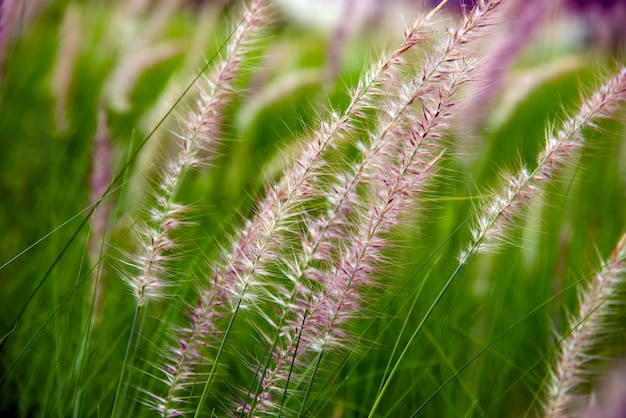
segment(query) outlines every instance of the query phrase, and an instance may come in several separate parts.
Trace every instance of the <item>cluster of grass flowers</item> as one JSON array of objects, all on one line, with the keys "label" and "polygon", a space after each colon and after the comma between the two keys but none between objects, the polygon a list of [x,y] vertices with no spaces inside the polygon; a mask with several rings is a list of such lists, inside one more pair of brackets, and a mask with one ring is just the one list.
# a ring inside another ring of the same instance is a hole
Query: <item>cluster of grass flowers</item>
[{"label": "cluster of grass flowers", "polygon": [[[618,409],[601,380],[626,352],[622,331],[626,246],[626,146],[622,107],[626,99],[626,70],[611,48],[596,50],[575,42],[577,28],[564,25],[583,5],[569,10],[546,6],[526,8],[521,0],[478,0],[460,10],[443,1],[407,14],[403,33],[388,29],[399,27],[394,8],[376,27],[366,19],[379,13],[374,2],[346,2],[338,25],[327,32],[301,28],[283,17],[280,1],[251,0],[229,5],[175,1],[31,4],[0,1],[0,72],[1,214],[0,289],[0,415],[15,416],[441,416],[588,416]],[[358,30],[361,18],[372,31]]]}]

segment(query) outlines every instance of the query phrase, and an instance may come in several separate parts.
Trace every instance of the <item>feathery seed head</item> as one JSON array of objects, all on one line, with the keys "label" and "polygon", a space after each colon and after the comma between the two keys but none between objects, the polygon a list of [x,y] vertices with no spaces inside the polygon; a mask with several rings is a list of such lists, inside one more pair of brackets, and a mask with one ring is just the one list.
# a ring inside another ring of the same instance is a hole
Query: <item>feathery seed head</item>
[{"label": "feathery seed head", "polygon": [[581,410],[580,405],[583,401],[581,386],[585,384],[593,373],[587,364],[598,358],[594,354],[594,348],[600,345],[605,335],[616,331],[613,323],[615,306],[623,304],[624,280],[626,276],[626,234],[623,234],[609,260],[603,264],[602,268],[585,287],[579,294],[579,311],[577,316],[570,319],[571,332],[561,341],[557,363],[550,375],[550,383],[548,387],[548,398],[544,409],[546,417],[562,417],[571,416],[577,410]]},{"label": "feathery seed head", "polygon": [[514,175],[507,175],[506,185],[501,193],[493,193],[490,203],[484,205],[480,211],[471,232],[472,236],[472,241],[459,258],[462,263],[466,262],[469,255],[482,251],[490,251],[497,248],[496,242],[503,240],[506,236],[505,231],[515,219],[520,210],[538,189],[540,184],[548,180],[583,147],[585,140],[581,133],[583,128],[593,126],[596,120],[609,117],[626,98],[626,67],[622,69],[592,95],[582,103],[577,114],[565,121],[559,129],[555,129],[553,134],[548,134],[545,147],[538,157],[537,168],[531,173],[526,168],[522,168]]}]

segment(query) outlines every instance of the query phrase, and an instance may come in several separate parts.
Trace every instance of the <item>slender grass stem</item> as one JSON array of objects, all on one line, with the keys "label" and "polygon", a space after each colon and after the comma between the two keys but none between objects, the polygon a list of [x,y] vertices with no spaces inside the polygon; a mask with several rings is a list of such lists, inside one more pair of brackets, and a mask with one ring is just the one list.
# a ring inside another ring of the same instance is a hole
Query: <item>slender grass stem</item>
[{"label": "slender grass stem", "polygon": [[390,355],[389,360],[387,364],[380,383],[377,393],[381,392],[386,378],[401,341],[401,337],[402,337],[409,324],[412,312],[413,312],[426,283],[429,275],[427,275],[423,280],[420,286],[417,290],[411,304],[402,326]]},{"label": "slender grass stem", "polygon": [[396,361],[394,366],[386,380],[382,388],[377,395],[374,401],[374,403],[367,417],[373,417],[377,409],[393,378],[399,369],[402,361],[408,352],[411,345],[418,335],[440,301],[460,272],[464,264],[459,264],[439,293],[418,325],[409,339],[405,347]]},{"label": "slender grass stem", "polygon": [[322,350],[318,353],[312,373],[311,378],[310,378],[303,398],[301,402],[301,406],[297,416],[302,417],[305,410],[306,406],[314,381],[319,369],[322,359],[325,350]]},{"label": "slender grass stem", "polygon": [[198,418],[205,403],[214,377],[218,367],[219,361],[234,322],[242,303],[242,299],[239,300],[233,313],[230,318],[229,322],[225,331],[219,347],[214,359],[200,398],[194,414],[194,418]]},{"label": "slender grass stem", "polygon": [[126,377],[126,368],[130,358],[134,340],[136,339],[135,331],[142,306],[138,305],[135,310],[135,312],[124,357],[117,386],[113,408],[111,415],[111,417],[119,418],[122,413],[124,402],[124,398],[121,394],[125,393],[124,383],[123,383]]},{"label": "slender grass stem", "polygon": [[[94,309],[97,292],[94,289],[92,296],[90,314],[86,321],[86,325],[81,344],[78,348],[77,358],[79,361],[78,374],[76,379],[76,383],[73,390],[74,394],[72,405],[72,410],[75,416],[76,416],[78,405],[78,398],[81,391],[79,387],[83,372],[84,367],[86,360],[89,341],[89,336],[91,332],[93,309]],[[96,277],[95,288],[97,289],[100,277],[101,266],[98,262],[98,266],[96,269]],[[103,246],[100,247],[100,259],[102,256],[102,250]]]},{"label": "slender grass stem", "polygon": [[[61,260],[92,215],[95,209],[101,202],[118,188],[124,185],[115,186],[127,173],[128,169],[139,153],[166,120],[174,111],[182,101],[183,99],[208,68],[227,43],[228,39],[222,43],[222,44],[212,57],[196,75],[152,129],[126,162],[116,176],[112,179],[111,184],[100,199],[74,215],[57,227],[11,258],[0,266],[0,271],[13,262],[27,253],[33,248],[48,238],[78,217],[83,213],[87,212],[79,225],[40,280],[22,306],[14,321],[14,329],[31,302],[47,280],[54,269]],[[0,343],[0,352],[8,340],[9,333],[4,336]]]},{"label": "slender grass stem", "polygon": [[292,375],[296,358],[300,344],[301,340],[302,334],[306,320],[308,311],[306,311],[303,318],[299,332],[297,336],[297,342],[293,354],[291,362],[290,367],[289,373],[285,383],[285,388],[283,392],[283,396],[278,415],[279,418],[282,416],[282,413],[286,403],[288,390]]},{"label": "slender grass stem", "polygon": [[[77,282],[64,298],[52,312],[32,336],[9,366],[0,379],[0,384],[2,384],[19,361],[41,333],[57,314],[71,299],[74,294],[78,289],[81,286],[90,278],[96,266],[92,266],[86,273],[81,280]],[[117,243],[116,241],[113,245],[114,247]],[[2,337],[6,340],[6,336]],[[13,330],[8,335],[15,331]]]}]

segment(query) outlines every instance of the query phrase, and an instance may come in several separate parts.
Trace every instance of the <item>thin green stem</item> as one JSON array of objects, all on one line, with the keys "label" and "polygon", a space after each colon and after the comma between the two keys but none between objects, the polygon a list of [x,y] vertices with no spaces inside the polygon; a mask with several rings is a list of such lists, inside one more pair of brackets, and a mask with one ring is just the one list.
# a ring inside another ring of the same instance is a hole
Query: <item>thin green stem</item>
[{"label": "thin green stem", "polygon": [[368,417],[373,417],[379,405],[393,378],[399,369],[401,362],[408,352],[411,345],[422,329],[425,323],[429,318],[438,304],[453,282],[465,264],[460,263],[450,277],[435,299],[409,339],[404,349],[400,355],[384,384],[382,388],[379,392],[371,409]]},{"label": "thin green stem", "polygon": [[394,347],[389,357],[389,361],[388,362],[379,387],[377,393],[381,392],[385,379],[390,368],[403,336],[411,317],[411,314],[414,310],[418,300],[425,285],[428,279],[428,274],[422,282],[414,297],[410,308],[406,316],[401,329],[395,342]]},{"label": "thin green stem", "polygon": [[[90,277],[95,267],[94,265],[83,277],[69,292],[65,297],[48,317],[22,349],[18,355],[7,369],[4,374],[0,379],[0,384],[2,384],[28,349],[45,328],[52,320],[60,310],[60,309],[64,307],[67,302],[70,301],[72,296],[83,283]],[[15,331],[15,327],[3,337],[3,341],[6,341],[7,337]],[[115,248],[117,242],[114,242],[111,246],[111,248]],[[126,235],[124,234],[118,239],[121,239]]]},{"label": "thin green stem", "polygon": [[236,317],[239,311],[240,307],[242,303],[242,299],[240,298],[234,311],[230,319],[219,347],[215,358],[212,365],[209,375],[207,379],[202,393],[195,412],[194,414],[194,418],[198,418],[200,416],[200,412],[204,405],[210,389],[213,378],[217,369],[217,366],[225,345]]},{"label": "thin green stem", "polygon": [[[535,313],[553,301],[561,298],[563,294],[579,285],[580,283],[593,274],[597,273],[600,269],[599,267],[597,270],[564,288],[534,308],[522,317],[516,321],[508,328],[494,338],[473,356],[441,385],[413,414],[412,418],[416,417],[420,412],[424,410],[429,403],[449,384],[461,373],[483,354],[487,351],[497,342]],[[533,368],[537,365],[565,339],[569,334],[564,336],[545,353],[541,357],[529,370]],[[527,374],[525,374],[516,381],[517,382]],[[570,333],[579,325],[577,324]]]},{"label": "thin green stem", "polygon": [[[34,297],[39,291],[50,276],[53,270],[63,257],[92,215],[96,207],[107,197],[116,190],[114,187],[127,173],[128,169],[139,153],[165,121],[174,111],[182,101],[187,94],[221,52],[234,33],[234,29],[210,59],[205,64],[152,129],[127,160],[100,199],[95,202],[71,217],[66,221],[11,258],[0,266],[1,270],[28,252],[37,245],[52,235],[86,211],[88,212],[48,269],[22,306],[14,321],[13,330],[17,327],[18,322]],[[0,351],[2,350],[7,341],[11,333],[7,333],[0,342]],[[117,187],[121,188],[123,184]]]},{"label": "thin green stem", "polygon": [[325,350],[322,349],[319,353],[316,362],[311,378],[309,381],[304,397],[302,401],[301,407],[298,413],[298,417],[302,417],[304,412],[307,401],[309,396],[317,373]]},{"label": "thin green stem", "polygon": [[[375,318],[362,333],[361,338],[358,339],[357,346],[359,345],[363,335],[382,317],[383,313],[387,312],[390,307],[395,304],[400,295],[407,287],[436,255],[460,232],[462,228],[468,224],[482,208],[488,202],[483,202],[475,211],[464,219],[462,223],[457,226],[431,253],[413,272],[410,277],[405,280],[402,286],[385,305]],[[335,380],[339,374],[340,366],[334,371],[332,380]],[[340,364],[346,364],[349,357],[354,350],[347,355]],[[348,374],[353,372],[361,361],[357,361],[356,363]],[[384,328],[379,335],[379,339],[383,334],[387,328]],[[425,286],[425,279],[422,286]],[[319,392],[317,396],[321,395]]]},{"label": "thin green stem", "polygon": [[122,395],[123,389],[122,387],[126,372],[126,369],[133,344],[135,337],[135,331],[138,320],[139,314],[141,310],[141,306],[139,304],[136,308],[133,320],[122,366],[118,382],[116,391],[115,400],[112,412],[111,417],[119,418],[122,412],[124,400]]},{"label": "thin green stem", "polygon": [[293,354],[291,363],[290,368],[286,382],[280,409],[278,415],[279,418],[282,416],[282,412],[284,408],[286,401],[288,391],[289,383],[290,383],[294,366],[300,343],[303,329],[307,318],[308,311],[305,311],[299,332],[297,338],[296,345]]}]

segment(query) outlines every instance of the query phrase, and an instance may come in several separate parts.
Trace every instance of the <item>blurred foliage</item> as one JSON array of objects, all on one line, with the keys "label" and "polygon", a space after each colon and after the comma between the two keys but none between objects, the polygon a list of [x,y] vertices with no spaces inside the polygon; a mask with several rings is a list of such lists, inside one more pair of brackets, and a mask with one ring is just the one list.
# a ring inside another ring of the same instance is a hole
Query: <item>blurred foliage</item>
[{"label": "blurred foliage", "polygon": [[[176,119],[194,106],[194,93],[175,104],[189,82],[228,36],[231,7],[182,4],[166,13],[164,3],[133,14],[124,2],[44,2],[17,30],[6,49],[0,91],[0,331],[6,337],[0,352],[0,374],[8,373],[1,386],[0,416],[93,416],[110,413],[134,311],[134,301],[120,277],[126,252],[134,251],[136,225],[144,218],[154,180],[179,127]],[[576,311],[576,282],[583,282],[599,266],[599,256],[607,258],[626,225],[626,146],[622,121],[615,119],[586,134],[590,142],[577,165],[564,171],[530,207],[524,221],[511,235],[512,244],[497,254],[477,257],[440,302],[421,335],[414,342],[379,411],[381,416],[408,416],[440,390],[419,416],[518,416],[537,409],[542,399],[547,370],[554,358],[555,331],[565,332],[568,311]],[[253,70],[239,82],[252,90],[233,101],[223,125],[224,143],[213,166],[189,174],[177,197],[192,206],[190,226],[180,232],[181,251],[173,267],[182,280],[170,299],[150,305],[135,356],[125,416],[152,415],[138,400],[156,385],[151,367],[168,340],[170,326],[183,322],[205,273],[207,260],[215,261],[220,247],[229,246],[228,237],[250,217],[267,184],[277,179],[307,134],[330,108],[343,109],[348,102],[347,89],[354,86],[369,58],[384,47],[381,39],[362,33],[343,45],[340,73],[330,75],[327,60],[333,36],[284,21],[262,40],[262,52],[246,64]],[[367,416],[397,337],[402,348],[411,332],[401,331],[405,318],[414,329],[454,269],[458,252],[469,239],[467,220],[485,196],[501,186],[497,172],[532,163],[543,144],[546,130],[576,108],[582,92],[590,91],[600,79],[597,68],[612,59],[600,53],[564,51],[580,58],[578,67],[554,72],[554,76],[533,86],[501,121],[497,101],[479,134],[466,135],[456,127],[448,140],[468,148],[443,162],[443,175],[387,252],[391,265],[379,279],[382,287],[372,289],[363,317],[353,322],[351,332],[362,337],[348,353],[334,353],[322,381],[329,381],[312,400],[311,416]],[[105,236],[95,236],[89,201],[94,142],[101,110],[105,117],[117,180],[106,200],[110,208]],[[521,78],[539,65],[560,66],[558,56],[533,60],[531,49],[510,71],[498,99],[503,101]],[[246,387],[249,373],[236,348],[230,349],[224,362],[232,380]],[[263,354],[255,345],[254,324],[240,321],[231,346]],[[114,92],[116,71],[127,67],[140,73],[126,91]],[[623,334],[606,346],[612,357],[625,355]],[[212,400],[219,409],[224,397],[238,396],[219,386]],[[89,244],[93,239],[103,244],[98,260],[90,260]],[[443,389],[441,385],[477,353],[482,353]],[[136,46],[155,53],[141,63]],[[69,32],[63,23],[71,12],[77,16]],[[170,42],[173,50],[160,56],[157,47]],[[67,41],[78,43],[75,52],[65,51]],[[94,300],[95,277],[103,299]],[[129,102],[127,107],[116,104],[120,96]]]}]

